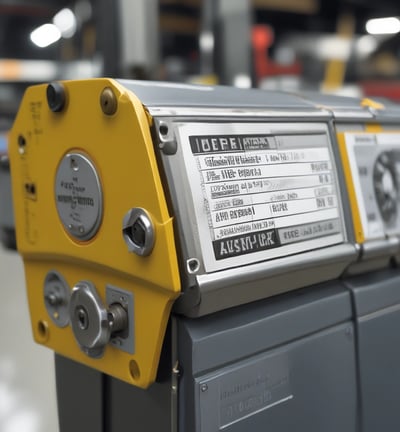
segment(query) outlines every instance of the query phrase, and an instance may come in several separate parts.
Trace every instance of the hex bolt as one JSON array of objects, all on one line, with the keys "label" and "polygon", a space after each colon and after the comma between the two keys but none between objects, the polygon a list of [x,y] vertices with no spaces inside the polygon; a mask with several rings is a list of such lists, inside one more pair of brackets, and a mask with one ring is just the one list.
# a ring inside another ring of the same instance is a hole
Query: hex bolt
[{"label": "hex bolt", "polygon": [[150,254],[154,246],[155,240],[155,234],[153,224],[151,218],[145,210],[141,208],[134,208],[129,210],[125,216],[123,222],[123,238],[128,247],[128,250],[140,256],[146,256]]},{"label": "hex bolt", "polygon": [[50,110],[53,112],[60,112],[64,109],[66,101],[66,94],[64,86],[58,82],[53,82],[48,85],[46,91],[47,102]]},{"label": "hex bolt", "polygon": [[103,112],[105,114],[109,116],[115,114],[116,110],[117,112],[118,104],[117,99],[114,92],[113,91],[110,87],[105,87],[101,93],[100,98],[100,105]]},{"label": "hex bolt", "polygon": [[143,248],[145,244],[146,236],[146,229],[141,219],[137,219],[133,224],[131,228],[131,231],[132,241],[140,247]]}]

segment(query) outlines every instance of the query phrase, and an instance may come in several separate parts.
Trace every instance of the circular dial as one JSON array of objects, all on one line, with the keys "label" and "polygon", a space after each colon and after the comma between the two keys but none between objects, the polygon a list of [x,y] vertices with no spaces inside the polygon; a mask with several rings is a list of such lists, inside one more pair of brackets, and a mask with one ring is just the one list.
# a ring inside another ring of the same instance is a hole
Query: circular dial
[{"label": "circular dial", "polygon": [[373,173],[373,180],[375,193],[378,206],[383,220],[387,223],[395,222],[394,221],[397,215],[398,193],[398,176],[394,164],[392,155],[388,152],[384,152],[380,154],[375,163]]}]

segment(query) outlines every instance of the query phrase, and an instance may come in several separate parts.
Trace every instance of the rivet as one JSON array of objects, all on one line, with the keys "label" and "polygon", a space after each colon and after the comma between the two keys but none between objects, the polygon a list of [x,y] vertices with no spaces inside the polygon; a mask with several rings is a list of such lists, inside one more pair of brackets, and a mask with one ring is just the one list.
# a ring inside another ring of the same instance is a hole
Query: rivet
[{"label": "rivet", "polygon": [[101,93],[100,98],[100,102],[101,108],[104,114],[109,115],[114,115],[117,110],[118,105],[116,96],[115,95],[113,91],[110,87],[105,87]]}]

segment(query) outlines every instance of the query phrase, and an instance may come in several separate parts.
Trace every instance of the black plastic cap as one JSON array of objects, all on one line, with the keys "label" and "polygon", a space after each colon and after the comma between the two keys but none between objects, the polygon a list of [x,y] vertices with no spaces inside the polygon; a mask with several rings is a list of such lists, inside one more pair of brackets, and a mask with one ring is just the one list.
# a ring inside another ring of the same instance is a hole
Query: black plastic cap
[{"label": "black plastic cap", "polygon": [[66,100],[65,89],[62,84],[57,82],[53,82],[48,85],[46,91],[47,100],[49,108],[52,112],[61,112],[64,108]]}]

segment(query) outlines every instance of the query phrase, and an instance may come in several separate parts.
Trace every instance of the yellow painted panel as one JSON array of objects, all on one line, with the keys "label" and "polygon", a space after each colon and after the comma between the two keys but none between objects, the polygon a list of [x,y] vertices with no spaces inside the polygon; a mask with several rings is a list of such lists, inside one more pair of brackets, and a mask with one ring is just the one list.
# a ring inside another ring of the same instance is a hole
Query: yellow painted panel
[{"label": "yellow painted panel", "polygon": [[[181,291],[172,217],[169,213],[158,169],[149,127],[149,118],[138,98],[115,81],[107,79],[88,80],[64,82],[67,99],[64,111],[55,113],[48,108],[46,96],[46,85],[32,87],[26,92],[10,137],[10,157],[12,174],[18,248],[24,260],[32,327],[36,340],[61,354],[141,387],[148,387],[155,379],[161,347],[172,303]],[[106,284],[111,284],[134,294],[135,353],[130,355],[108,345],[102,359],[90,359],[78,347],[70,327],[57,328],[48,317],[43,300],[43,282],[49,270],[58,270],[72,288],[79,280],[89,280],[94,283],[100,296],[104,302]],[[64,228],[58,216],[55,198],[55,180],[57,165],[70,150],[85,153],[93,163],[99,176],[103,193],[103,216],[99,230],[90,241],[79,241],[71,237]],[[144,208],[151,217],[155,228],[155,245],[151,254],[145,258],[129,253],[122,235],[122,220],[128,210],[135,207]],[[100,95],[105,87],[111,87],[118,100],[118,108],[115,114],[107,117],[100,108]],[[22,135],[26,143],[22,152],[18,144]],[[129,372],[129,365],[137,365],[134,376]],[[28,194],[27,184],[34,186]]]},{"label": "yellow painted panel", "polygon": [[365,237],[362,226],[358,205],[350,164],[346,147],[345,138],[345,133],[338,133],[337,136],[340,153],[345,177],[352,215],[353,225],[356,242],[360,244],[364,243]]}]

